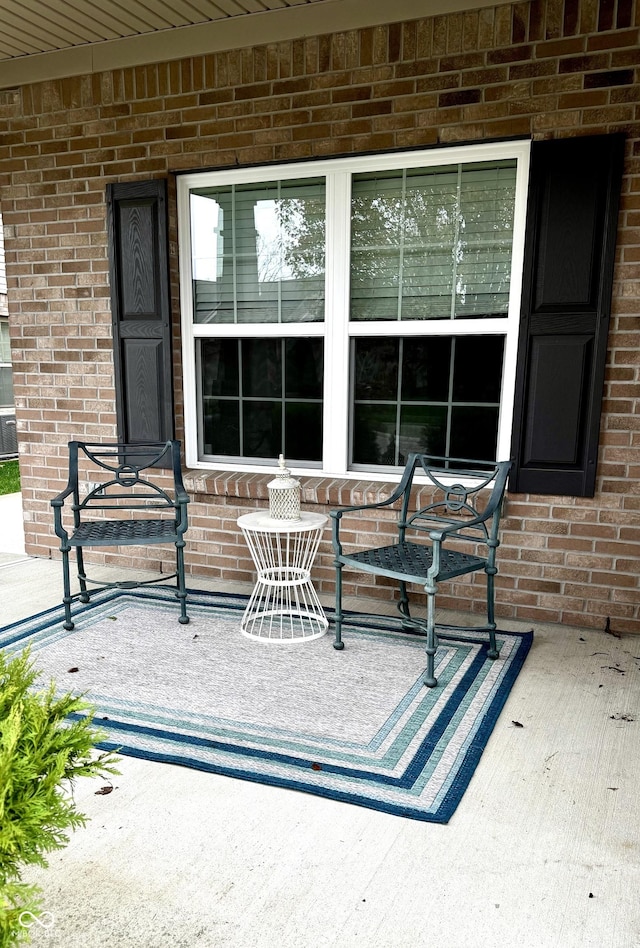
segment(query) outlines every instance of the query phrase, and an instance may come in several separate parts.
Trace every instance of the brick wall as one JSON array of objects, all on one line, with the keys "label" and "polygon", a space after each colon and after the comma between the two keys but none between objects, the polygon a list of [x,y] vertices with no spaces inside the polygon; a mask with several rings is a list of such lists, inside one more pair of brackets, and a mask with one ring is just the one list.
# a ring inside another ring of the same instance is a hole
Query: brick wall
[{"label": "brick wall", "polygon": [[[65,483],[65,443],[71,438],[115,438],[115,424],[104,188],[111,181],[169,175],[176,171],[278,161],[514,136],[555,137],[625,130],[627,141],[597,492],[593,499],[517,495],[510,498],[501,551],[498,596],[500,616],[603,628],[607,619],[620,632],[640,632],[640,443],[638,317],[640,258],[640,154],[639,11],[633,0],[536,1],[486,9],[51,82],[0,92],[0,202],[4,220],[28,553],[57,556],[47,499]],[[193,573],[250,582],[252,565],[234,524],[238,515],[265,503],[267,477],[205,477],[197,472],[189,482],[194,499],[186,562]],[[305,479],[304,506],[313,510],[379,495],[380,485]],[[443,604],[480,608],[484,594],[481,581],[460,582]],[[332,587],[331,552],[325,540],[318,563],[318,582],[326,592]],[[354,576],[346,591],[388,597],[388,588]],[[179,326],[175,205],[171,211],[174,309]],[[388,532],[389,522],[352,524],[353,532]],[[181,423],[180,365],[176,354],[178,435]],[[128,550],[120,563],[141,563],[140,551]],[[168,568],[169,553],[143,563]]]}]

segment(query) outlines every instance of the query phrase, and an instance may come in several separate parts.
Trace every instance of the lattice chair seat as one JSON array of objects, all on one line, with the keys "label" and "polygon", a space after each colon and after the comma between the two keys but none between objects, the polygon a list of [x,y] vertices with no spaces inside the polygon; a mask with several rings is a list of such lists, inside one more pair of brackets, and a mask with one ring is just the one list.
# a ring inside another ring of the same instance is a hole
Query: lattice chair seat
[{"label": "lattice chair seat", "polygon": [[[400,591],[398,605],[403,627],[417,628],[426,635],[427,666],[424,681],[427,686],[436,687],[435,656],[438,645],[435,618],[435,598],[439,583],[465,574],[482,570],[486,573],[487,596],[487,624],[473,630],[488,632],[488,657],[497,658],[494,611],[494,585],[500,516],[511,462],[488,462],[413,454],[408,459],[400,484],[388,499],[377,503],[353,506],[331,511],[336,571],[335,649],[343,649],[342,571],[346,567],[397,580]],[[382,547],[344,551],[340,533],[341,519],[345,514],[379,509],[398,503],[398,542]],[[411,616],[407,584],[421,584],[427,596],[427,619]],[[415,505],[416,489],[420,498],[428,496],[428,503],[422,506]],[[470,627],[446,626],[448,632],[467,631]]]},{"label": "lattice chair seat", "polygon": [[178,538],[175,521],[169,520],[118,520],[116,521],[96,521],[82,523],[69,539],[70,546],[97,545],[124,545],[175,542]]},{"label": "lattice chair seat", "polygon": [[[407,582],[425,582],[433,565],[433,549],[429,546],[408,542],[399,544],[365,550],[343,556],[344,563],[364,567],[369,571]],[[467,553],[449,550],[442,550],[440,556],[440,568],[435,581],[441,581],[484,568],[488,560]]]},{"label": "lattice chair seat", "polygon": [[[94,592],[113,587],[130,589],[151,583],[167,586],[169,580],[176,579],[175,591],[180,607],[179,623],[188,623],[184,566],[184,535],[188,529],[187,508],[189,500],[183,485],[178,441],[158,442],[101,444],[72,441],[69,445],[69,477],[66,489],[51,501],[56,535],[60,538],[63,567],[65,628],[73,629],[71,606],[77,599],[86,603],[91,599],[87,583],[95,584]],[[83,548],[94,547],[163,544],[175,544],[176,569],[174,573],[145,581],[125,580],[113,583],[96,582],[87,576],[84,567]],[[75,548],[80,592],[71,593],[69,554]]]}]

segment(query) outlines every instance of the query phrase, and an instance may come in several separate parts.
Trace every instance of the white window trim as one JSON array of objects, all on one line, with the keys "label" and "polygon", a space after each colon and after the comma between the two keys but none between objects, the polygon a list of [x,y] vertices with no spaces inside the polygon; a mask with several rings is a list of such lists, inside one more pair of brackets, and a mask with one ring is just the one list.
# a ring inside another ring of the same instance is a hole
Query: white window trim
[{"label": "white window trim", "polygon": [[[255,337],[257,327],[262,337],[324,336],[325,340],[323,467],[295,467],[295,474],[388,481],[400,476],[378,471],[348,471],[349,344],[352,337],[398,335],[398,322],[349,322],[350,283],[349,276],[351,175],[364,172],[516,158],[517,162],[509,307],[506,317],[482,320],[482,334],[505,335],[505,352],[498,428],[497,459],[507,459],[510,453],[521,298],[530,153],[530,140],[523,140],[334,159],[179,175],[177,183],[182,351],[186,464],[193,469],[266,473],[271,473],[274,466],[199,460],[198,451],[197,369],[194,343],[198,338]],[[336,250],[327,256],[325,282],[325,322],[303,324],[220,324],[195,324],[193,318],[189,190],[219,184],[250,184],[308,177],[326,177],[326,244]],[[459,319],[455,321],[455,335],[478,334],[478,319]],[[451,320],[430,321],[428,335],[451,335]],[[402,322],[402,335],[425,336],[425,324],[421,321]]]}]

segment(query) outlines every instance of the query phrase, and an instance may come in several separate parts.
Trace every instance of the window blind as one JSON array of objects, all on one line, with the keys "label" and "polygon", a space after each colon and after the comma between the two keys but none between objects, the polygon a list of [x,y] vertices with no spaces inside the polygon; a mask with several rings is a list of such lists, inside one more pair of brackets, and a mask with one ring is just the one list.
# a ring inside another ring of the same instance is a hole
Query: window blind
[{"label": "window blind", "polygon": [[276,323],[320,321],[324,318],[325,224],[325,179],[300,179],[248,185],[235,185],[191,192],[192,265],[195,322],[203,323]]},{"label": "window blind", "polygon": [[400,320],[472,318],[506,315],[508,309],[516,167],[515,160],[423,169],[409,169],[379,173],[354,175],[352,190],[351,309],[352,320]]},{"label": "window blind", "polygon": [[13,394],[11,360],[9,330],[8,319],[4,319],[0,318],[0,407],[12,407],[14,402]]}]

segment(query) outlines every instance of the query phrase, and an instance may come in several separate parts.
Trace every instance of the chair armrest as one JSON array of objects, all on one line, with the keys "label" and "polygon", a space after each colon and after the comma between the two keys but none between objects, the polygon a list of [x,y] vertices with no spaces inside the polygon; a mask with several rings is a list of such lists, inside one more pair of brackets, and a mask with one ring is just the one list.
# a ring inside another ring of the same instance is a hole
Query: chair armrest
[{"label": "chair armrest", "polygon": [[64,504],[65,499],[74,492],[74,487],[72,484],[68,484],[66,488],[54,498],[50,500],[50,505],[55,508],[61,508]]},{"label": "chair armrest", "polygon": [[482,537],[473,537],[465,536],[462,531],[481,524],[491,517],[484,514],[461,523],[452,524],[441,528],[428,529],[430,539],[442,542],[446,536],[458,535],[460,539],[478,542],[487,542],[488,538]]},{"label": "chair armrest", "polygon": [[344,514],[351,513],[356,511],[374,509],[386,506],[392,504],[402,496],[406,487],[402,483],[386,500],[368,504],[349,506],[329,511],[329,514],[335,521],[339,521]]},{"label": "chair armrest", "polygon": [[390,496],[386,500],[368,504],[349,506],[329,511],[329,514],[332,519],[333,523],[332,537],[334,549],[337,555],[341,555],[342,551],[342,547],[339,538],[340,521],[343,515],[358,511],[378,509],[389,505],[395,502],[403,495],[406,486],[403,481]]},{"label": "chair armrest", "polygon": [[54,512],[54,529],[57,536],[63,541],[67,541],[69,536],[63,525],[62,518],[62,513],[65,501],[68,496],[74,494],[75,489],[73,484],[69,483],[65,489],[54,498],[50,500],[50,504]]}]

